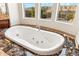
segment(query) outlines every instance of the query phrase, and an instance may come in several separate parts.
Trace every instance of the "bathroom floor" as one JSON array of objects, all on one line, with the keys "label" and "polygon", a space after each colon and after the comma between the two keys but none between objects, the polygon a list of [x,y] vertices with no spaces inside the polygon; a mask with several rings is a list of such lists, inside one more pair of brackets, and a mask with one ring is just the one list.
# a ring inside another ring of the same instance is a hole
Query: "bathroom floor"
[{"label": "bathroom floor", "polygon": [[[2,50],[7,54],[11,56],[40,56],[38,55],[33,53],[22,47],[15,43],[11,41],[6,38],[5,39],[4,32],[7,30],[5,29],[0,29],[0,50]],[[68,37],[65,39],[67,39],[64,44],[62,51],[54,55],[55,56],[59,56],[57,55],[62,56],[78,56],[79,54],[79,50],[75,49],[74,39],[73,41],[72,39]],[[53,55],[52,54],[52,56],[53,56]]]}]

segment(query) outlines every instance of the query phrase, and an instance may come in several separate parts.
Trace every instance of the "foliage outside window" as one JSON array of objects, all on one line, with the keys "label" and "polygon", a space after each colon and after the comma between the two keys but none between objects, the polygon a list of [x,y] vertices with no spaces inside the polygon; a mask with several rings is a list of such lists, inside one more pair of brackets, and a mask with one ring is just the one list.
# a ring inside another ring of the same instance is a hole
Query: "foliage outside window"
[{"label": "foliage outside window", "polygon": [[46,19],[50,19],[52,14],[52,7],[51,9],[52,5],[51,3],[41,3],[40,7],[41,5],[41,18]]},{"label": "foliage outside window", "polygon": [[35,4],[33,3],[25,3],[23,4],[24,10],[24,16],[26,17],[30,17],[34,18],[35,16]]},{"label": "foliage outside window", "polygon": [[65,4],[61,3],[59,7],[58,18],[57,20],[60,21],[66,22],[70,22],[70,24],[73,20],[75,16],[75,13],[77,5],[73,3],[63,3]]}]

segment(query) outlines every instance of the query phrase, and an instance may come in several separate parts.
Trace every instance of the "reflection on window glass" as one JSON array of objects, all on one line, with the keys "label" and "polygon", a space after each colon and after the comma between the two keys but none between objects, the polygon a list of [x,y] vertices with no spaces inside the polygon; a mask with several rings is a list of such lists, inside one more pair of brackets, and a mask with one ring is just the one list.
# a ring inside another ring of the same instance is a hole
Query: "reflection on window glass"
[{"label": "reflection on window glass", "polygon": [[24,9],[25,17],[35,17],[35,4],[33,3],[24,3],[23,5]]},{"label": "reflection on window glass", "polygon": [[48,19],[50,19],[51,18],[52,10],[51,11],[52,4],[50,3],[41,3],[41,18]]},{"label": "reflection on window glass", "polygon": [[59,7],[58,18],[57,20],[67,22],[72,22],[75,16],[75,12],[76,10],[77,4],[73,3],[61,3]]}]

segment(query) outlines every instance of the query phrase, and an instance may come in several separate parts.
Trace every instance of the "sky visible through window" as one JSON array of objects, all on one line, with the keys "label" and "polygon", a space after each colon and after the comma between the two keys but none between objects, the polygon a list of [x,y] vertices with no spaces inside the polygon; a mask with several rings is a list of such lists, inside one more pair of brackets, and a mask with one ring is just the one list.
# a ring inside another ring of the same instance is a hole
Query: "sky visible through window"
[{"label": "sky visible through window", "polygon": [[71,6],[75,5],[79,5],[79,3],[59,3],[64,6],[65,5],[70,6],[71,4]]},{"label": "sky visible through window", "polygon": [[[35,3],[25,3],[23,4],[25,8],[28,8],[36,6],[35,5]],[[79,3],[61,3],[61,5],[78,5]],[[41,3],[41,6],[51,6],[53,4],[51,3]]]},{"label": "sky visible through window", "polygon": [[41,6],[52,6],[52,3],[41,3]]},{"label": "sky visible through window", "polygon": [[33,3],[25,3],[22,5],[26,8],[34,7],[36,5]]},{"label": "sky visible through window", "polygon": [[[34,7],[36,5],[33,3],[25,3],[23,4],[25,8],[27,8]],[[52,6],[52,3],[41,3],[41,6]]]}]

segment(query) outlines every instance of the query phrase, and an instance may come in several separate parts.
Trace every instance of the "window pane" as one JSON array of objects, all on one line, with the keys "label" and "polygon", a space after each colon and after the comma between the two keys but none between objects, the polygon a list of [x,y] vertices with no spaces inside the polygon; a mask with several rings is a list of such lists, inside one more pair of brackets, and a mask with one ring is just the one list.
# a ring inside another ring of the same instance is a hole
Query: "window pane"
[{"label": "window pane", "polygon": [[5,3],[0,3],[0,20],[7,19],[9,19],[9,12],[8,14],[7,4]]},{"label": "window pane", "polygon": [[58,18],[57,20],[67,22],[72,22],[75,16],[75,12],[76,10],[77,4],[73,3],[61,3],[59,7]]},{"label": "window pane", "polygon": [[52,4],[50,3],[41,3],[41,18],[48,19],[50,19],[51,18],[52,10],[51,11]]},{"label": "window pane", "polygon": [[35,17],[35,4],[33,3],[24,3],[23,5],[24,9],[25,17]]}]

